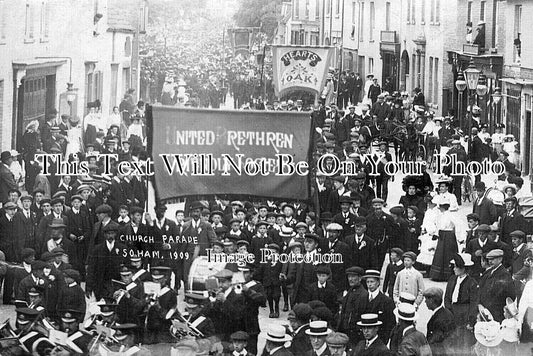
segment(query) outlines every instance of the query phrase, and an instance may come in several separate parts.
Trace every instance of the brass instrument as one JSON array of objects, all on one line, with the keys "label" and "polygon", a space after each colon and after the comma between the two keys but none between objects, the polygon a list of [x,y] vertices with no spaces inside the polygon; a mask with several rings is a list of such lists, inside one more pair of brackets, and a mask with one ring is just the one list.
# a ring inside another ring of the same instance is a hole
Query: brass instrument
[{"label": "brass instrument", "polygon": [[166,316],[166,320],[174,319],[181,323],[185,324],[186,328],[185,330],[176,328],[173,324],[170,327],[170,332],[172,336],[179,340],[185,337],[190,336],[197,338],[203,338],[205,337],[203,333],[195,327],[192,324],[189,320],[176,309],[170,309]]}]

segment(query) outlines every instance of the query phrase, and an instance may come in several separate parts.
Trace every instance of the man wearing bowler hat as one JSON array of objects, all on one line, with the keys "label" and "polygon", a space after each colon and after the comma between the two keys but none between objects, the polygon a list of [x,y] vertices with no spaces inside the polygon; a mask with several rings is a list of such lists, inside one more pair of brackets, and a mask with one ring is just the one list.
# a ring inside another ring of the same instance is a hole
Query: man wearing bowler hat
[{"label": "man wearing bowler hat", "polygon": [[480,218],[480,224],[485,224],[490,225],[494,223],[498,218],[496,207],[492,201],[486,195],[486,187],[484,182],[480,181],[474,184],[474,188],[477,193],[477,198],[473,205],[473,209],[472,213],[477,213]]},{"label": "man wearing bowler hat", "polygon": [[482,305],[490,311],[496,321],[501,322],[504,318],[503,308],[506,304],[506,298],[508,297],[514,299],[516,294],[511,275],[509,273],[504,267],[502,263],[504,255],[503,251],[499,249],[494,249],[486,254],[486,259],[488,262],[489,267],[483,274],[479,283],[479,300],[481,305]]},{"label": "man wearing bowler hat", "polygon": [[378,319],[378,314],[369,313],[361,315],[361,320],[356,323],[361,328],[364,339],[358,343],[353,351],[354,355],[363,356],[388,356],[392,354],[383,341],[379,336],[379,331],[383,324],[383,322]]},{"label": "man wearing bowler hat", "polygon": [[350,261],[354,261],[351,263],[357,263],[358,266],[364,269],[373,269],[378,268],[377,253],[375,241],[366,234],[367,226],[367,221],[365,217],[355,217],[354,222],[355,234],[346,236],[345,235],[344,242],[348,244],[350,255]]}]

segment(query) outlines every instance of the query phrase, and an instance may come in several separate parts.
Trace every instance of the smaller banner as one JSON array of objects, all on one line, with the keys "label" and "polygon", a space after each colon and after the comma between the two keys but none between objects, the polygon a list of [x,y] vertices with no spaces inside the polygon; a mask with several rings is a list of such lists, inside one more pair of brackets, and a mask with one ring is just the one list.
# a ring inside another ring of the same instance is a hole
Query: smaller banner
[{"label": "smaller banner", "polygon": [[275,83],[276,95],[280,96],[289,91],[297,90],[301,90],[319,94],[324,86],[329,65],[330,59],[334,52],[334,47],[293,46],[272,46],[273,58],[273,72]]}]

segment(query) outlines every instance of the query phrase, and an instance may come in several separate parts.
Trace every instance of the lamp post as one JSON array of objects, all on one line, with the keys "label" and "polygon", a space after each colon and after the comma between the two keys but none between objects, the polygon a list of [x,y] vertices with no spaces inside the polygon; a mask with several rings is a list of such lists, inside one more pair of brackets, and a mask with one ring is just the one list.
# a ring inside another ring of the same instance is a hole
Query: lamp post
[{"label": "lamp post", "polygon": [[73,87],[73,83],[69,82],[67,85],[66,99],[70,109],[69,115],[72,116],[73,112],[72,109],[72,105],[75,100],[76,100],[77,96],[77,91],[78,89]]},{"label": "lamp post", "polygon": [[499,112],[500,114],[499,105],[500,104],[502,97],[501,89],[500,87],[496,87],[494,93],[492,94],[492,98],[495,105],[495,113],[496,111],[495,120],[495,125],[497,125],[501,124],[500,121]]},{"label": "lamp post", "polygon": [[468,68],[463,71],[464,76],[466,80],[468,90],[470,110],[468,118],[468,133],[469,137],[468,146],[468,154],[471,155],[472,141],[472,134],[471,136],[473,115],[472,115],[476,92],[481,74],[481,71],[475,67],[473,60],[471,58]]},{"label": "lamp post", "polygon": [[465,125],[464,124],[464,118],[462,114],[463,93],[467,86],[467,84],[465,80],[462,72],[458,72],[458,77],[455,83],[456,89],[458,90],[459,98],[458,106],[458,110],[457,114],[459,119],[459,124],[460,128],[464,129]]}]

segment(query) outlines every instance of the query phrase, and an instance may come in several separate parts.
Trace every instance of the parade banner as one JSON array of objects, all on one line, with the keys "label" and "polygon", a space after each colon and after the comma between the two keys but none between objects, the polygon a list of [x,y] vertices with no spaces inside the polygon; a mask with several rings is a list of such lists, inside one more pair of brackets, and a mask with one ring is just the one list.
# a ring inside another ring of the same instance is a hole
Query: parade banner
[{"label": "parade banner", "polygon": [[309,113],[273,111],[233,111],[178,108],[165,106],[152,106],[153,126],[152,154],[154,162],[156,191],[160,200],[194,195],[237,194],[286,199],[307,199],[309,195],[309,175],[308,165],[312,136],[311,119]]},{"label": "parade banner", "polygon": [[272,46],[273,56],[273,75],[275,83],[276,96],[280,96],[289,91],[296,90],[302,90],[309,91],[320,94],[325,82],[330,60],[334,52],[334,47],[287,46]]}]

